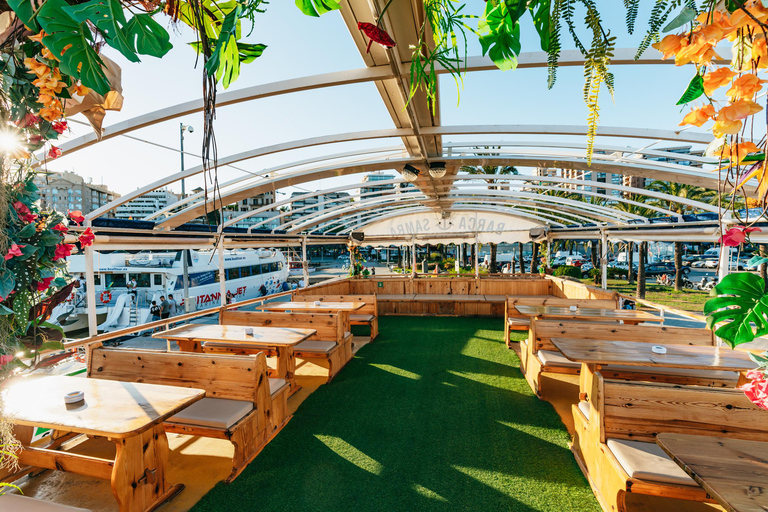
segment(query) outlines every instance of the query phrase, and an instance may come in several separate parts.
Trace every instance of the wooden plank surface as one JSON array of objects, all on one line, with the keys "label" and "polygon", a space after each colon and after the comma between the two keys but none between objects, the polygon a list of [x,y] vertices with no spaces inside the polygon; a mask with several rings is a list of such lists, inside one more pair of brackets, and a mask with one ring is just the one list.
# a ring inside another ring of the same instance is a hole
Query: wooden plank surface
[{"label": "wooden plank surface", "polygon": [[415,294],[377,294],[378,301],[411,301],[415,299]]},{"label": "wooden plank surface", "polygon": [[765,512],[768,508],[768,443],[727,438],[665,433],[661,433],[656,438],[658,445],[687,473],[729,512]]},{"label": "wooden plank surface", "polygon": [[321,304],[315,304],[315,302],[300,302],[280,302],[265,304],[256,308],[257,310],[268,311],[299,311],[314,312],[357,311],[365,306],[365,302],[321,302]]},{"label": "wooden plank surface", "polygon": [[[8,383],[2,393],[6,413],[13,423],[20,425],[33,426],[114,438],[128,438],[161,422],[204,396],[204,390],[199,389],[63,376],[32,376],[17,378]],[[74,404],[65,404],[63,395],[73,391],[84,391],[85,401]]]},{"label": "wooden plank surface", "polygon": [[611,320],[638,321],[646,322],[650,321],[663,322],[663,318],[644,311],[634,310],[623,310],[588,308],[580,307],[573,311],[568,307],[515,305],[519,313],[525,316],[554,319],[587,319],[601,321]]},{"label": "wooden plank surface", "polygon": [[655,354],[651,349],[654,343],[581,339],[551,338],[552,343],[570,360],[582,363],[600,365],[615,364],[633,366],[653,366],[675,368],[733,371],[746,371],[754,368],[755,364],[745,352],[725,347],[679,345],[670,344],[664,345],[667,350],[667,354]]},{"label": "wooden plank surface", "polygon": [[[176,340],[189,341],[194,340],[224,342],[251,343],[268,346],[293,346],[307,339],[317,332],[313,329],[274,327],[250,327],[239,325],[202,324],[189,324],[166,331],[155,333],[152,337]],[[247,327],[253,330],[253,335],[248,335],[244,332]]]}]

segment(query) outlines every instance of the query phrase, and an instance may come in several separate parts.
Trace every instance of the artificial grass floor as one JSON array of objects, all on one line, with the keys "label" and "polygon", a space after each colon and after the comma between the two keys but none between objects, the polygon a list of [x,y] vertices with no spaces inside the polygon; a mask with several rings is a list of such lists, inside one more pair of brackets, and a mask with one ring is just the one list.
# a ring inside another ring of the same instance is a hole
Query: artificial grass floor
[{"label": "artificial grass floor", "polygon": [[535,398],[518,369],[518,357],[503,344],[501,319],[426,317],[384,317],[380,319],[380,337],[363,347],[331,384],[321,387],[302,404],[291,421],[233,484],[219,484],[194,507],[192,512],[271,511],[580,511],[601,510],[567,447],[569,436],[551,405]]}]

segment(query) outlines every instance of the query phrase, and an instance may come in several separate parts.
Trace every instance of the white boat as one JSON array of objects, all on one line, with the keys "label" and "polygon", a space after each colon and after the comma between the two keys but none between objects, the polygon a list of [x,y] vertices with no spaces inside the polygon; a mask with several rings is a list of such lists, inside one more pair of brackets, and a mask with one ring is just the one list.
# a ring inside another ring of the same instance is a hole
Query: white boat
[{"label": "white boat", "polygon": [[[160,297],[173,295],[181,312],[185,311],[182,251],[174,252],[129,254],[125,253],[94,253],[94,267],[96,290],[98,332],[106,332],[151,322],[150,308],[152,301],[160,302]],[[231,293],[236,302],[274,293],[282,291],[287,281],[289,269],[283,253],[277,250],[250,249],[246,250],[225,250],[224,261],[227,292]],[[189,312],[221,305],[221,296],[217,253],[212,251],[190,251],[188,261]],[[80,287],[63,303],[52,311],[51,321],[62,326],[67,337],[86,332],[88,327],[86,292]],[[76,255],[69,258],[69,273],[75,276],[85,276],[85,255]],[[129,293],[127,286],[131,279],[136,279],[136,293]]]}]

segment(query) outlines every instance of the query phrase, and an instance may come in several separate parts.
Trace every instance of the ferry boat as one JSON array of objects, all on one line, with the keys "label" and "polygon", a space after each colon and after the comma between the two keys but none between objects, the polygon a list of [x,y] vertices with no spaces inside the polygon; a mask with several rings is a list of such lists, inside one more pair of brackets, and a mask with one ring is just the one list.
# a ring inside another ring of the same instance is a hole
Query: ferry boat
[{"label": "ferry boat", "polygon": [[[183,251],[157,253],[94,253],[94,269],[97,322],[99,332],[107,332],[151,321],[150,309],[152,301],[160,302],[160,297],[172,294],[181,311],[185,311],[183,277]],[[264,295],[262,285],[269,295],[283,290],[289,274],[289,268],[283,253],[277,250],[248,249],[244,250],[225,250],[224,260],[227,290],[237,302]],[[213,307],[221,303],[218,263],[218,254],[213,251],[200,251],[188,250],[188,264],[190,311]],[[85,286],[81,286],[63,303],[52,312],[51,320],[62,327],[66,336],[71,337],[87,332],[88,318]],[[85,255],[76,255],[69,258],[69,274],[82,277],[81,282],[85,283]],[[129,293],[127,286],[132,278],[136,280],[136,293]]]}]

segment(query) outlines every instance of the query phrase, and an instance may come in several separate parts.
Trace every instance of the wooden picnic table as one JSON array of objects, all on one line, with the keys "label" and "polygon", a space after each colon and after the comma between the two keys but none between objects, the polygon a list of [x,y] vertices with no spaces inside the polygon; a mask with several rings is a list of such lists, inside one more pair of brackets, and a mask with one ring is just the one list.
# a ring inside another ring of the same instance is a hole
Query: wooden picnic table
[{"label": "wooden picnic table", "polygon": [[[16,426],[17,436],[23,447],[19,454],[20,465],[60,470],[109,480],[121,512],[141,512],[154,509],[183,490],[183,484],[170,485],[166,480],[169,446],[162,422],[206,395],[204,390],[180,387],[61,376],[30,376],[15,378],[5,386],[2,395],[6,414]],[[115,443],[117,447],[115,460],[82,455],[49,448],[57,446],[54,438],[46,448],[30,446],[35,427],[50,428],[58,440],[62,435],[81,434],[104,437]],[[64,394],[74,391],[85,392],[84,401],[73,404],[64,403]]]},{"label": "wooden picnic table", "polygon": [[314,302],[298,302],[276,302],[264,304],[256,308],[257,310],[272,311],[313,312],[311,313],[324,312],[331,312],[346,311],[351,312],[359,310],[365,306],[365,302],[329,302],[321,301],[319,305]]},{"label": "wooden picnic table", "polygon": [[728,512],[763,512],[768,510],[768,443],[728,438],[668,433],[659,433],[656,438],[657,444],[689,475]]},{"label": "wooden picnic table", "polygon": [[[153,337],[176,341],[181,351],[204,353],[204,344],[213,351],[242,353],[255,352],[266,349],[275,353],[277,366],[274,376],[286,380],[290,386],[290,394],[295,393],[299,388],[295,381],[295,371],[296,365],[293,347],[317,333],[316,329],[276,327],[270,327],[211,324],[189,324],[153,334]],[[252,329],[253,335],[246,334],[246,329]]]},{"label": "wooden picnic table", "polygon": [[561,319],[599,321],[623,321],[623,323],[630,325],[635,325],[644,322],[663,322],[663,318],[644,311],[636,310],[625,310],[579,307],[573,311],[568,307],[516,305],[515,307],[521,315],[545,319]]},{"label": "wooden picnic table", "polygon": [[726,347],[691,345],[662,344],[667,350],[666,354],[658,354],[651,351],[653,343],[643,342],[615,341],[582,339],[551,338],[552,343],[570,360],[595,367],[606,365],[617,365],[690,369],[695,370],[746,371],[754,368],[755,364],[748,356],[746,352],[736,350]]}]

